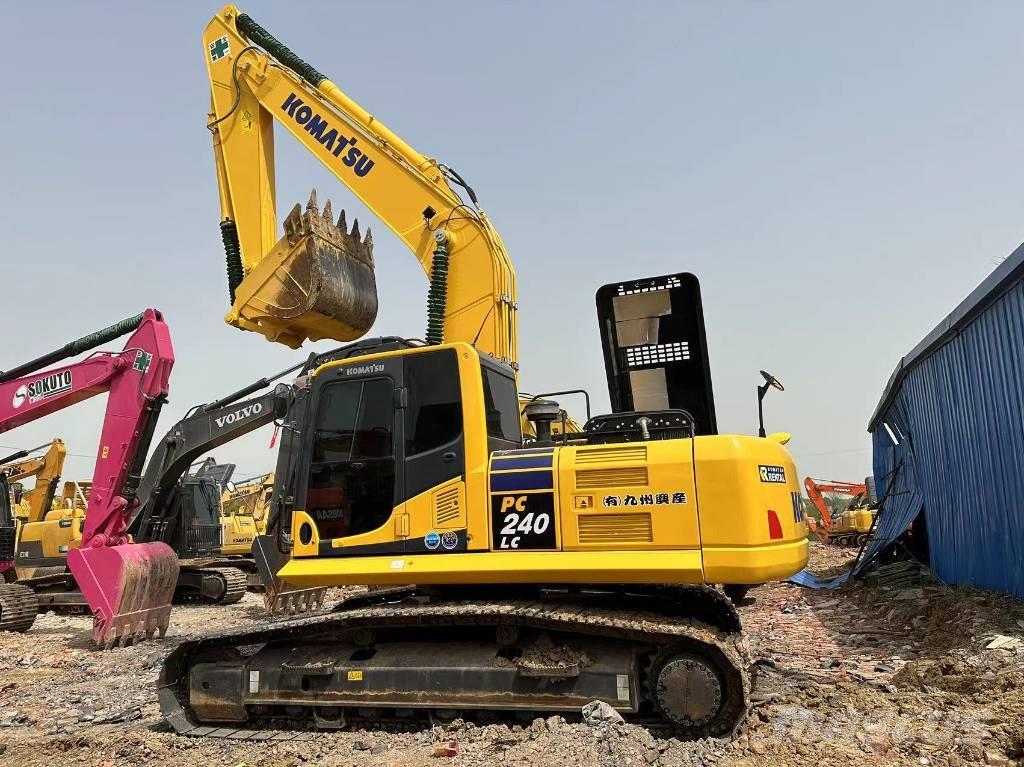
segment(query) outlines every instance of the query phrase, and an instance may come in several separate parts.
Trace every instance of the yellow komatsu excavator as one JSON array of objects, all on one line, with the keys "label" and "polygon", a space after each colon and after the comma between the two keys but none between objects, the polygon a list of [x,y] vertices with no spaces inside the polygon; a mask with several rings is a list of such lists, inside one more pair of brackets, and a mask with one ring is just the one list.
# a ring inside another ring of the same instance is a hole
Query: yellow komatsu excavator
[{"label": "yellow komatsu excavator", "polygon": [[[44,516],[54,502],[55,494],[67,454],[66,448],[62,440],[55,438],[52,442],[27,450],[20,451],[2,460],[0,471],[7,475],[8,480],[12,486],[28,478],[33,478],[35,483],[32,489],[19,494],[16,505],[16,516],[21,521],[36,521]],[[48,449],[44,453],[39,453],[44,447]]]},{"label": "yellow komatsu excavator", "polygon": [[[224,518],[239,517],[243,519],[250,520],[258,535],[265,535],[274,483],[274,472],[265,474],[235,483],[229,488],[225,489],[222,498]],[[251,550],[251,539],[248,546]]]},{"label": "yellow komatsu excavator", "polygon": [[196,735],[267,738],[276,727],[336,728],[386,720],[558,712],[571,716],[593,700],[605,702],[631,721],[674,727],[685,737],[729,734],[746,715],[748,686],[739,614],[715,584],[754,584],[794,574],[807,562],[807,541],[795,465],[783,444],[787,438],[716,434],[681,407],[590,417],[579,432],[551,435],[560,407],[545,397],[524,409],[535,426],[533,441],[525,445],[520,427],[515,276],[509,257],[468,184],[452,169],[415,151],[244,13],[228,5],[207,26],[203,41],[212,91],[211,120],[232,300],[227,322],[292,346],[307,338],[353,339],[369,329],[376,307],[371,244],[311,202],[306,211],[293,210],[276,239],[272,123],[282,124],[407,245],[429,277],[426,341],[364,340],[332,353],[295,381],[285,416],[268,526],[269,544],[287,559],[278,577],[297,586],[369,585],[375,588],[344,600],[334,612],[181,643],[166,659],[158,684],[162,710],[177,731]]},{"label": "yellow komatsu excavator", "polygon": [[[35,483],[32,489],[20,494],[15,507],[17,556],[14,569],[19,578],[30,577],[41,567],[65,566],[67,546],[74,540],[76,531],[71,523],[59,527],[54,525],[46,526],[40,524],[51,514],[60,512],[55,510],[57,489],[68,451],[61,439],[54,439],[50,444],[15,454],[21,460],[11,460],[0,466],[12,484],[34,476]],[[84,516],[84,506],[78,516],[80,529]],[[45,453],[35,454],[44,447],[48,447]]]}]

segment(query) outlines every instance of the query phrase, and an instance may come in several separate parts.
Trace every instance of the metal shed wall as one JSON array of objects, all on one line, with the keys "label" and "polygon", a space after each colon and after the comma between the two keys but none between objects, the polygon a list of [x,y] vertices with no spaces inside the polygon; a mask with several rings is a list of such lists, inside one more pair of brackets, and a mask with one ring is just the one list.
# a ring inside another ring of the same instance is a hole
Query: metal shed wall
[{"label": "metal shed wall", "polygon": [[1013,254],[898,365],[872,420],[874,475],[881,495],[890,490],[877,534],[863,561],[899,535],[922,508],[926,515],[932,568],[943,581],[1005,591],[1024,598],[1024,245]]}]

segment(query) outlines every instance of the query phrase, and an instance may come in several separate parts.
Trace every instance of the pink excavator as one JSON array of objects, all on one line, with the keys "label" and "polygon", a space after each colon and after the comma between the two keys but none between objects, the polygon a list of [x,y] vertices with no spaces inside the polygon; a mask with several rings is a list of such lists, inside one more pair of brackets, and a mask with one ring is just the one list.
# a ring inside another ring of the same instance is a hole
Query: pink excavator
[{"label": "pink excavator", "polygon": [[[71,604],[79,593],[93,614],[93,640],[102,647],[124,644],[138,637],[166,633],[179,565],[174,551],[165,543],[133,543],[125,531],[133,510],[144,461],[162,404],[166,401],[174,357],[169,330],[158,311],[149,308],[140,314],[72,342],[55,351],[0,374],[0,434],[108,391],[108,399],[79,546],[66,551],[70,573],[0,585],[0,611],[12,605],[23,612],[27,600],[46,602],[44,595],[62,591],[63,601],[49,599],[48,604]],[[127,334],[132,333],[121,352],[95,352],[81,361],[57,367],[49,367]],[[10,562],[0,562],[3,569],[10,570]]]}]

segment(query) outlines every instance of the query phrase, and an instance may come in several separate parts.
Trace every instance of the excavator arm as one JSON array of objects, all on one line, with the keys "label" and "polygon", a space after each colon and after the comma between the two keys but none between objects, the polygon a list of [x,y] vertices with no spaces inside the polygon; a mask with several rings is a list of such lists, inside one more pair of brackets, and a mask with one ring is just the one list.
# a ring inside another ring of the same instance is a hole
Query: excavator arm
[{"label": "excavator arm", "polygon": [[[349,233],[343,214],[335,225],[328,203],[320,214],[313,194],[305,214],[297,204],[284,223],[285,236],[277,238],[273,123],[277,121],[380,218],[412,252],[430,278],[427,342],[464,341],[517,368],[515,273],[500,238],[479,205],[474,192],[454,171],[415,150],[235,6],[227,6],[208,24],[203,37],[211,89],[210,129],[213,139],[232,308],[225,318],[230,325],[264,334],[270,340],[297,347],[307,338],[349,340],[363,336],[373,323],[377,305],[370,236],[360,242],[357,222]],[[470,200],[466,203],[452,186],[461,186]]]},{"label": "excavator arm", "polygon": [[286,405],[282,403],[282,394],[272,391],[260,396],[244,400],[232,400],[217,407],[201,406],[194,408],[181,420],[172,427],[156,447],[143,475],[139,491],[140,502],[129,529],[136,538],[143,541],[166,540],[171,531],[169,516],[175,487],[196,459],[219,446],[248,434],[282,416]]},{"label": "excavator arm", "polygon": [[[80,547],[68,552],[68,565],[94,616],[93,638],[105,647],[143,632],[148,636],[166,630],[178,562],[172,550],[163,544],[132,545],[125,530],[136,501],[136,490],[145,456],[160,409],[167,396],[169,376],[174,360],[169,330],[156,310],[150,309],[0,375],[0,433],[74,405],[107,391],[108,397]],[[130,332],[131,336],[120,353],[97,352],[80,362],[42,370],[49,365],[91,349]]]},{"label": "excavator arm", "polygon": [[28,458],[18,459],[31,454],[45,445],[26,451],[22,451],[6,458],[0,468],[6,474],[9,481],[14,482],[30,477],[34,477],[35,483],[34,488],[23,495],[23,504],[27,511],[23,516],[25,522],[36,522],[42,520],[50,509],[63,468],[67,452],[62,440],[54,439],[45,453]]}]

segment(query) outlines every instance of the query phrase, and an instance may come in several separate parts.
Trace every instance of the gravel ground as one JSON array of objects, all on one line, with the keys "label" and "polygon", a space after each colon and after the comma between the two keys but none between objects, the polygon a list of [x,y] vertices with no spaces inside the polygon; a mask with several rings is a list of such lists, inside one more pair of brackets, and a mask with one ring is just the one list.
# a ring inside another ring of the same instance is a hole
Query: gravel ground
[{"label": "gravel ground", "polygon": [[[577,765],[844,765],[904,764],[923,765],[1024,764],[1024,603],[1001,595],[938,585],[887,588],[856,583],[834,592],[815,592],[780,583],[757,588],[740,608],[753,652],[754,706],[746,725],[732,742],[661,740],[637,726],[590,727],[553,717],[513,726],[456,723],[412,733],[356,732],[317,734],[309,740],[267,744],[176,737],[161,721],[153,687],[162,657],[185,636],[258,622],[264,619],[260,597],[249,594],[235,607],[176,607],[167,639],[101,653],[91,648],[88,618],[43,614],[27,635],[0,634],[0,764],[29,767],[63,765],[141,765],[156,761],[169,767],[295,767],[299,765],[398,767],[427,764],[556,766]],[[813,544],[812,567],[816,572],[838,571],[850,551]],[[456,739],[459,755],[434,758],[435,750]],[[987,648],[998,637],[1004,649]]]}]

